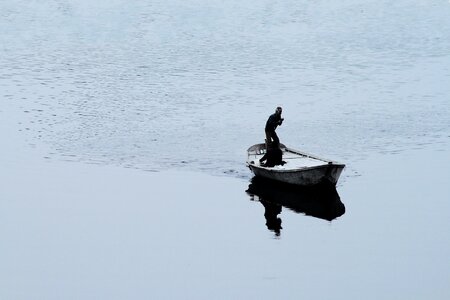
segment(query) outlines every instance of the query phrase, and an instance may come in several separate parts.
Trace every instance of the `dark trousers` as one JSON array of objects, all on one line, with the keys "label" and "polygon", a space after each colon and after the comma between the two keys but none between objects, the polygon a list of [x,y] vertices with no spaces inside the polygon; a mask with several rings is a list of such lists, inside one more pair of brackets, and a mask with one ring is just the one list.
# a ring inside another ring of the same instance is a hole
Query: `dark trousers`
[{"label": "dark trousers", "polygon": [[268,149],[268,144],[272,142],[276,142],[277,146],[279,143],[279,139],[275,131],[265,131],[266,135],[266,149]]}]

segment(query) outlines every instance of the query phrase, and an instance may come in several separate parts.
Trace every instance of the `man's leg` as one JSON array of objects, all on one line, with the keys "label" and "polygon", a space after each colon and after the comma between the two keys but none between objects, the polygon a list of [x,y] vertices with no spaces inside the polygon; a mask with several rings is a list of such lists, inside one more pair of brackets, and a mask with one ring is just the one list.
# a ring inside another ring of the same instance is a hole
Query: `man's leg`
[{"label": "man's leg", "polygon": [[273,131],[272,134],[272,136],[271,136],[273,140],[276,145],[279,145],[279,141],[280,142],[278,137],[275,131]]},{"label": "man's leg", "polygon": [[259,159],[259,162],[262,163],[267,159],[267,153],[265,153],[262,158]]},{"label": "man's leg", "polygon": [[269,145],[272,141],[271,132],[267,131],[265,131],[266,139],[265,138],[266,151],[268,150],[269,146]]}]

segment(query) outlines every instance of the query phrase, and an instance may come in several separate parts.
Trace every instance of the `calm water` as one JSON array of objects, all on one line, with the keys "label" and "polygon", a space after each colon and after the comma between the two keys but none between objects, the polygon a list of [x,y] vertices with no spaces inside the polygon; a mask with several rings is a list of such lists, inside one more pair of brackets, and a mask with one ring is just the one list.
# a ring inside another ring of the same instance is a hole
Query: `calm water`
[{"label": "calm water", "polygon": [[[5,243],[0,252],[0,299],[126,299],[145,298],[168,299],[300,299],[450,299],[449,181],[450,153],[450,3],[446,1],[403,0],[283,1],[126,1],[122,0],[24,1],[0,1],[0,134],[5,142],[0,149],[0,239]],[[285,123],[277,130],[282,143],[348,164],[336,189],[287,189],[254,180],[244,164],[247,146],[264,141],[264,122],[279,104],[284,108]]]},{"label": "calm water", "polygon": [[[337,3],[302,1],[258,1],[126,1],[1,1],[1,33],[0,80],[2,102],[12,104],[1,110],[20,115],[19,129],[26,133],[30,144],[47,147],[45,156],[50,158],[118,165],[149,170],[180,169],[201,170],[211,174],[229,173],[234,176],[249,177],[243,162],[247,147],[264,139],[263,125],[278,104],[284,107],[285,122],[278,132],[282,141],[294,147],[346,162],[366,158],[372,153],[393,153],[432,144],[441,149],[448,149],[450,126],[448,96],[450,92],[450,5],[447,1],[341,1]],[[358,172],[349,167],[347,175]]]},{"label": "calm water", "polygon": [[[196,173],[145,172],[130,169],[69,163],[48,162],[31,169],[28,163],[7,172],[0,171],[0,237],[3,242],[0,253],[0,299],[275,299],[431,299],[447,300],[450,296],[450,239],[450,186],[448,182],[448,168],[441,168],[449,152],[416,150],[394,155],[378,155],[355,163],[363,176],[351,177],[335,191],[267,189],[247,180]],[[417,159],[425,154],[433,154],[426,159]],[[249,191],[261,196],[248,196]]]}]

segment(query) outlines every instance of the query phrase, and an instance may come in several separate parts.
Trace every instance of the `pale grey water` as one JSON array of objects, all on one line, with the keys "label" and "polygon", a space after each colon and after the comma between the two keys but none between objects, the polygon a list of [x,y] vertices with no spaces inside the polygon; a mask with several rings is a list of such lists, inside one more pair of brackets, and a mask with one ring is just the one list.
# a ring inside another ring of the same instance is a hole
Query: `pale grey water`
[{"label": "pale grey water", "polygon": [[[128,299],[132,298],[185,299],[299,299],[448,299],[450,295],[449,187],[450,147],[450,3],[446,1],[257,1],[85,1],[0,1],[0,133],[4,141],[0,154],[0,237],[4,245],[0,251],[0,299]],[[332,221],[307,211],[298,214],[287,206],[278,207],[282,228],[279,236],[269,229],[264,202],[247,195],[251,175],[244,165],[246,147],[263,140],[265,120],[278,104],[284,107],[285,123],[278,130],[281,140],[290,146],[347,163],[338,188],[338,218]],[[167,173],[167,168],[188,173]]]},{"label": "pale grey water", "polygon": [[430,144],[447,150],[450,133],[450,106],[448,102],[450,91],[450,6],[448,1],[343,1],[330,3],[323,1],[260,1],[256,3],[252,1],[67,1],[1,1],[1,30],[0,83],[3,101],[14,103],[21,116],[20,128],[26,132],[31,145],[47,145],[49,158],[119,165],[149,170],[179,169],[200,170],[213,174],[229,173],[246,177],[248,173],[243,163],[246,148],[264,139],[263,127],[267,117],[277,105],[283,105],[286,121],[279,130],[280,139],[290,146],[342,161],[362,159],[373,153],[393,153]]}]

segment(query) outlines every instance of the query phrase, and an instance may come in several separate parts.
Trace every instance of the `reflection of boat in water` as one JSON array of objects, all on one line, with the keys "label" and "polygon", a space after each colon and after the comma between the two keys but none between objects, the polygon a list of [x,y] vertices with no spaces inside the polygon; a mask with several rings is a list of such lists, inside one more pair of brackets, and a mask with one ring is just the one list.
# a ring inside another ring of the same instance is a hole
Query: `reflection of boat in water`
[{"label": "reflection of boat in water", "polygon": [[280,144],[283,160],[286,164],[273,167],[267,167],[262,165],[259,160],[266,154],[266,148],[265,144],[257,144],[252,146],[248,150],[247,165],[256,176],[258,176],[283,182],[298,185],[306,186],[319,184],[323,182],[329,182],[335,186],[345,166],[346,165],[317,157],[291,148],[287,148],[284,144]]},{"label": "reflection of boat in water", "polygon": [[255,176],[252,180],[246,192],[253,197],[257,196],[266,209],[266,213],[270,216],[277,211],[281,212],[281,205],[296,212],[330,221],[339,217],[345,213],[345,207],[340,198],[333,184],[324,184],[308,187],[295,186],[272,180]]}]

